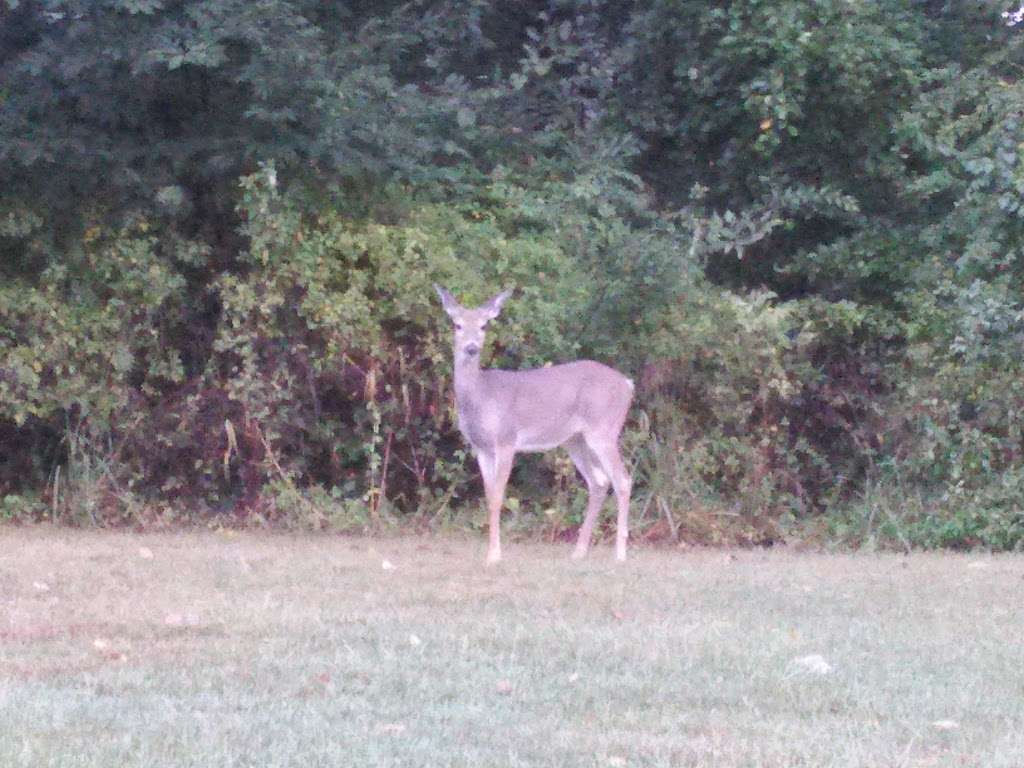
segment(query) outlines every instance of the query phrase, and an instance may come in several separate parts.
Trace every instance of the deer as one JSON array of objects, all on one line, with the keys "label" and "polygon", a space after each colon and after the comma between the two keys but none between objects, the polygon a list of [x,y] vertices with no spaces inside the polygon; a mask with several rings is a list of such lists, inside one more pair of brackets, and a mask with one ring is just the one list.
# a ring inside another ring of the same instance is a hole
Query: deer
[{"label": "deer", "polygon": [[480,358],[484,346],[486,326],[499,315],[512,290],[504,290],[476,309],[462,307],[446,289],[435,284],[435,289],[454,327],[454,394],[459,429],[475,454],[484,486],[488,516],[489,543],[486,562],[489,566],[502,561],[500,521],[506,488],[517,452],[543,452],[564,446],[588,488],[588,502],[572,557],[579,560],[587,556],[597,518],[611,487],[614,491],[618,509],[615,555],[618,562],[626,559],[629,511],[632,480],[620,454],[619,440],[634,394],[634,382],[611,367],[589,359],[525,370],[481,369]]}]

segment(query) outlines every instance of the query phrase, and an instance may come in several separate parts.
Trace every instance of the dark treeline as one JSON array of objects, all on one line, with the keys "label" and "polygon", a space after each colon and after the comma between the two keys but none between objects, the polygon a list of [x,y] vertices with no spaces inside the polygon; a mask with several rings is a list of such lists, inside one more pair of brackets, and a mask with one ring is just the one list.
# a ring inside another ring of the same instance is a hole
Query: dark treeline
[{"label": "dark treeline", "polygon": [[[470,304],[508,286],[517,289],[493,335],[490,363],[513,368],[587,356],[610,363],[636,378],[639,394],[625,441],[636,476],[636,534],[704,540],[774,541],[797,529],[842,541],[925,546],[1020,547],[1024,541],[1024,365],[1022,33],[1001,17],[1002,3],[932,0],[687,2],[683,0],[382,0],[5,0],[0,3],[0,516],[112,524],[191,519],[347,527],[403,518],[431,525],[474,510],[480,489],[453,423],[447,323],[430,285],[438,281]],[[555,455],[525,463],[514,477],[513,522],[558,534],[576,522],[585,496],[568,460]]]}]

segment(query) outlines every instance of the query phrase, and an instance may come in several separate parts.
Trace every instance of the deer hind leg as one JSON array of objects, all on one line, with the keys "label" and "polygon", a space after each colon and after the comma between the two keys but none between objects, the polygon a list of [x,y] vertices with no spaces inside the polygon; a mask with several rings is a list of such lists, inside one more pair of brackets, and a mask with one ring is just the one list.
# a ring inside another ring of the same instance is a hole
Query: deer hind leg
[{"label": "deer hind leg", "polygon": [[490,454],[480,451],[477,456],[485,490],[489,520],[489,543],[487,561],[488,565],[497,563],[501,561],[500,520],[506,487],[512,467],[513,453],[499,449]]},{"label": "deer hind leg", "polygon": [[608,475],[600,468],[600,464],[582,439],[576,436],[564,446],[588,486],[588,502],[583,522],[580,528],[577,543],[572,555],[573,559],[580,559],[586,556],[592,539],[592,534],[598,515],[609,490],[610,482]]},{"label": "deer hind leg", "polygon": [[626,549],[628,537],[628,520],[632,480],[622,460],[616,440],[604,440],[589,436],[585,438],[587,446],[599,463],[602,470],[610,477],[615,493],[618,509],[616,536],[616,559],[623,562],[626,558]]}]

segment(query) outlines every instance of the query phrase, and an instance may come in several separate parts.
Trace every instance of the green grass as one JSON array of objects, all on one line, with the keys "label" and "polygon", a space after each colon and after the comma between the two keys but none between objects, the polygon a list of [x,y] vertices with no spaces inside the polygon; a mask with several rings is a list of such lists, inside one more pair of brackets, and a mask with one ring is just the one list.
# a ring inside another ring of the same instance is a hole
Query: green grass
[{"label": "green grass", "polygon": [[[197,533],[139,535],[0,527],[0,766],[740,766],[1024,766],[1024,557],[1004,555],[832,555],[769,551],[634,550],[632,561],[618,567],[604,547],[583,563],[569,561],[569,546],[508,546],[502,567],[483,568],[484,541]],[[832,671],[815,674],[794,660],[816,653],[825,658]]]}]

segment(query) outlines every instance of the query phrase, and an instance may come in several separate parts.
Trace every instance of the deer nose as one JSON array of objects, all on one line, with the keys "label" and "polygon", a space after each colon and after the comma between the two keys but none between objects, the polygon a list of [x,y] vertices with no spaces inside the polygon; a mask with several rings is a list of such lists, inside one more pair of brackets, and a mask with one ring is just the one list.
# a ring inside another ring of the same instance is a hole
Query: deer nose
[{"label": "deer nose", "polygon": [[478,345],[474,343],[470,343],[465,347],[465,351],[467,355],[474,356],[479,353],[480,349]]}]

